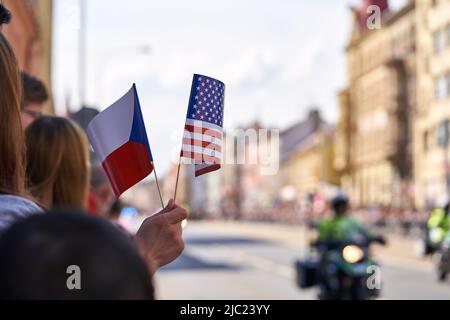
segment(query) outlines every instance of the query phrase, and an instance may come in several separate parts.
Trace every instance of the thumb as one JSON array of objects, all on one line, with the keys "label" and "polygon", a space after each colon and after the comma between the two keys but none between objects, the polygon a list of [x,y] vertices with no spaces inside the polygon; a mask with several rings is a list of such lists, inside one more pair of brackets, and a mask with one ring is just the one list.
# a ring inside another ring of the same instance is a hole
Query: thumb
[{"label": "thumb", "polygon": [[183,220],[187,219],[188,215],[186,210],[180,207],[177,207],[172,210],[165,213],[165,216],[170,224],[177,224],[182,222]]},{"label": "thumb", "polygon": [[167,205],[164,207],[163,212],[166,212],[172,210],[175,205],[175,203],[173,199],[170,199]]}]

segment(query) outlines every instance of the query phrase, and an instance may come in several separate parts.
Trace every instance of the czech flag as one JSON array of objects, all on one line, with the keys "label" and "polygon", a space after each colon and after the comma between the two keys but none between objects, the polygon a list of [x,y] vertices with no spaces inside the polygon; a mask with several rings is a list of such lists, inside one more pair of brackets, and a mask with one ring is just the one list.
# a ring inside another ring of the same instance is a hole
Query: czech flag
[{"label": "czech flag", "polygon": [[97,115],[90,123],[87,129],[89,140],[98,158],[102,163],[117,198],[126,191],[149,175],[153,170],[153,160],[147,136],[135,83],[132,88],[121,98],[107,109]]}]

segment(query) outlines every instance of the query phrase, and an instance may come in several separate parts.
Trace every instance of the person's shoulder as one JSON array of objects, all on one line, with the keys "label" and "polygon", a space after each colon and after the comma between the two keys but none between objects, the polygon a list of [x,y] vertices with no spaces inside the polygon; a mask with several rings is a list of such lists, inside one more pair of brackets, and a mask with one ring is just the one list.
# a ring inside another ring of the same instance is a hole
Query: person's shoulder
[{"label": "person's shoulder", "polygon": [[362,224],[360,220],[357,218],[353,216],[346,216],[348,217],[344,217],[346,218],[344,219],[346,223],[348,223],[352,225],[360,225]]},{"label": "person's shoulder", "polygon": [[36,203],[26,198],[20,196],[12,195],[0,195],[0,201],[1,205],[0,207],[0,211],[3,210],[10,208],[16,208],[27,211],[28,210],[37,211],[35,210],[42,211],[43,211]]},{"label": "person's shoulder", "polygon": [[328,217],[326,218],[320,218],[317,223],[318,227],[321,228],[319,227],[324,227],[330,224],[332,220],[333,219]]},{"label": "person's shoulder", "polygon": [[32,215],[37,214],[43,213],[43,209],[38,206],[37,204],[30,200],[19,196],[11,195],[0,195],[0,230],[5,229],[19,219],[28,217]]}]

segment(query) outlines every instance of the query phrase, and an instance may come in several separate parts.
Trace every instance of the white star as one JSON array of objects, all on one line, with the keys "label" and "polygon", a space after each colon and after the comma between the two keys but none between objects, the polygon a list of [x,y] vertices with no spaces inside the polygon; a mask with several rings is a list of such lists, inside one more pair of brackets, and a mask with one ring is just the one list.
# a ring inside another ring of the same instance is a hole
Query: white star
[{"label": "white star", "polygon": [[197,91],[200,90],[200,87],[197,87],[196,89]]},{"label": "white star", "polygon": [[212,98],[211,100],[211,104],[214,104],[214,100]]},{"label": "white star", "polygon": [[197,114],[200,114],[201,113],[199,109],[197,112]]},{"label": "white star", "polygon": [[206,84],[202,82],[201,85],[202,86],[204,87],[205,85]]},{"label": "white star", "polygon": [[208,118],[208,121],[211,121],[211,118]]},{"label": "white star", "polygon": [[213,109],[212,108],[208,109],[211,111],[209,112],[213,112]]},{"label": "white star", "polygon": [[217,124],[217,120],[213,121]]},{"label": "white star", "polygon": [[206,104],[208,108],[210,105],[209,103]]},{"label": "white star", "polygon": [[209,113],[207,112],[205,112],[205,114],[207,117]]},{"label": "white star", "polygon": [[208,94],[209,99],[211,96],[211,94]]},{"label": "white star", "polygon": [[207,101],[207,98],[206,97],[202,100]]},{"label": "white star", "polygon": [[192,114],[192,117],[195,118],[195,114],[196,113]]},{"label": "white star", "polygon": [[205,110],[207,109],[204,107],[202,107],[203,112]]},{"label": "white star", "polygon": [[197,107],[197,105],[194,105],[193,108],[196,109]]},{"label": "white star", "polygon": [[203,116],[199,117],[203,120],[205,118]]},{"label": "white star", "polygon": [[202,92],[200,92],[200,95],[203,96],[205,94]]},{"label": "white star", "polygon": [[212,85],[209,85],[210,90],[212,87]]},{"label": "white star", "polygon": [[208,83],[211,81],[208,79],[205,81]]},{"label": "white star", "polygon": [[195,96],[195,100],[198,100],[198,96]]}]

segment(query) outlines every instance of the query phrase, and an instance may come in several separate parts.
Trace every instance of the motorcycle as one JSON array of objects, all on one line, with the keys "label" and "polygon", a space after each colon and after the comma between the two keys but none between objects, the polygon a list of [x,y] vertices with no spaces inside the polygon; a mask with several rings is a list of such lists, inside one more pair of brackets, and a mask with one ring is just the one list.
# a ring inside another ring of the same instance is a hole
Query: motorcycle
[{"label": "motorcycle", "polygon": [[419,240],[416,245],[416,251],[418,256],[421,257],[431,256],[439,251],[445,236],[445,231],[441,228],[432,228],[430,229],[426,229],[423,239]]},{"label": "motorcycle", "polygon": [[318,286],[320,291],[318,296],[320,300],[363,300],[372,299],[379,297],[381,289],[381,275],[378,271],[380,267],[372,257],[370,251],[370,245],[375,242],[385,244],[384,238],[378,237],[371,239],[367,239],[364,237],[359,236],[343,241],[336,242],[328,241],[317,241],[311,244],[311,249],[316,251],[316,258],[297,262],[298,285],[303,288]]},{"label": "motorcycle", "polygon": [[442,242],[442,243],[439,249],[436,253],[435,257],[436,265],[437,272],[439,281],[445,281],[447,278],[449,272],[450,274],[450,233],[448,233]]}]

